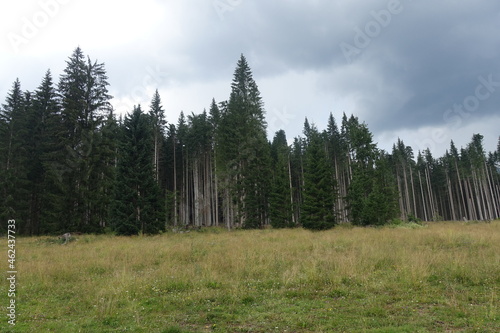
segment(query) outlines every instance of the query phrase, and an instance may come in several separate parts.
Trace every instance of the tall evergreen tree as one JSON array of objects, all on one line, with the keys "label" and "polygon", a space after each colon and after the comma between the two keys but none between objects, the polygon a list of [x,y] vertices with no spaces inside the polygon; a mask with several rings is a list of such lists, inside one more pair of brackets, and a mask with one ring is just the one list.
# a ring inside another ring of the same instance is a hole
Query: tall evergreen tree
[{"label": "tall evergreen tree", "polygon": [[311,127],[306,120],[305,127],[305,133],[307,129],[307,143],[305,155],[304,190],[301,217],[301,223],[304,228],[316,230],[323,230],[331,228],[336,225],[336,212],[334,211],[336,200],[336,186],[332,167],[326,154],[326,142],[324,138],[318,131],[314,125]]},{"label": "tall evergreen tree", "polygon": [[[111,110],[110,99],[107,88],[108,84],[104,64],[91,61],[88,57],[86,61],[81,49],[77,48],[67,62],[67,66],[59,82],[59,92],[62,109],[61,115],[64,128],[59,137],[65,148],[67,154],[64,162],[64,171],[62,177],[65,188],[66,201],[60,219],[65,222],[61,227],[65,229],[75,229],[85,231],[96,231],[100,230],[99,224],[103,217],[97,213],[94,203],[106,199],[97,197],[105,194],[101,191],[95,191],[93,180],[99,178],[104,172],[94,164],[98,163],[100,131]],[[100,164],[104,167],[110,166]]]},{"label": "tall evergreen tree", "polygon": [[389,162],[389,156],[382,151],[378,155],[375,161],[375,168],[373,174],[371,190],[366,199],[365,206],[363,208],[361,220],[362,224],[379,225],[385,224],[397,217],[400,212],[397,205],[398,199],[398,194],[394,175],[392,174]]},{"label": "tall evergreen tree", "polygon": [[291,183],[293,198],[293,218],[296,223],[300,222],[301,218],[301,209],[303,201],[304,183],[304,139],[300,137],[295,137],[292,145],[291,146],[290,162],[291,174]]},{"label": "tall evergreen tree", "polygon": [[162,105],[160,96],[157,89],[152,99],[149,113],[152,121],[153,127],[153,134],[154,152],[153,165],[155,173],[155,178],[159,184],[165,183],[160,180],[161,171],[161,163],[163,163],[163,159],[161,155],[162,149],[163,139],[165,134],[164,129],[166,125],[165,112]]},{"label": "tall evergreen tree", "polygon": [[112,209],[112,226],[116,233],[126,235],[131,235],[140,233],[151,234],[157,233],[164,228],[164,207],[160,189],[154,177],[154,171],[151,161],[154,154],[153,137],[153,131],[149,117],[142,112],[140,106],[134,108],[133,112],[125,117],[121,135],[122,141],[120,145],[115,190],[115,199]]},{"label": "tall evergreen tree", "polygon": [[349,181],[346,155],[347,157],[347,149],[341,132],[340,132],[335,119],[330,112],[327,128],[325,134],[327,142],[327,151],[330,162],[333,168],[338,191],[337,195],[336,206],[337,217],[339,222],[348,220],[345,198],[347,194],[348,183]]},{"label": "tall evergreen tree", "polygon": [[348,203],[349,214],[353,223],[357,225],[367,225],[375,223],[369,219],[370,214],[367,213],[368,198],[373,189],[374,166],[376,154],[376,146],[372,140],[372,135],[365,124],[360,124],[356,117],[351,116],[345,126],[345,131],[349,149],[348,159],[351,164],[351,178],[346,199]]},{"label": "tall evergreen tree", "polygon": [[54,213],[58,210],[57,207],[61,204],[63,197],[60,191],[60,186],[54,164],[62,157],[61,153],[62,147],[57,139],[60,129],[60,117],[56,91],[53,82],[50,69],[45,75],[39,87],[34,93],[29,119],[30,142],[28,146],[29,152],[29,167],[28,178],[30,185],[30,234],[37,234],[57,231],[57,218]]},{"label": "tall evergreen tree", "polygon": [[26,232],[27,225],[29,218],[29,197],[28,192],[29,184],[28,180],[29,158],[28,160],[29,136],[28,127],[30,104],[30,93],[24,94],[21,90],[20,80],[16,79],[0,111],[0,135],[1,139],[0,150],[1,155],[0,160],[1,165],[0,180],[0,215],[4,220],[15,218],[20,222],[17,227],[19,231]]},{"label": "tall evergreen tree", "polygon": [[281,130],[276,133],[271,146],[271,153],[273,169],[272,187],[270,197],[270,206],[269,211],[270,223],[274,228],[295,227],[295,221],[292,208],[293,202],[293,194],[291,185],[290,152],[286,139],[285,131]]},{"label": "tall evergreen tree", "polygon": [[[249,66],[244,56],[240,57],[234,75],[231,94],[226,109],[222,112],[217,136],[218,156],[217,161],[219,165],[218,169],[222,176],[224,185],[229,193],[225,198],[226,207],[235,206],[226,211],[235,210],[238,223],[243,226],[249,228],[259,227],[267,223],[268,212],[270,152],[266,134],[266,124],[264,120],[264,112],[259,90],[254,80]],[[233,219],[227,213],[225,219]],[[233,224],[232,220],[226,222]]]}]

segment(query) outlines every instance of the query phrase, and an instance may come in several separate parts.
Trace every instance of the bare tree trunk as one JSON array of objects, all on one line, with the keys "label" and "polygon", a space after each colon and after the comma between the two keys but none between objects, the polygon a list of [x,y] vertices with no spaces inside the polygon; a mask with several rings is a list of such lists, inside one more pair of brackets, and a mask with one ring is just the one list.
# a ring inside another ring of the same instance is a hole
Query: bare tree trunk
[{"label": "bare tree trunk", "polygon": [[[461,200],[462,202],[462,206],[465,213],[469,212],[468,211],[468,208],[465,201],[463,188],[462,185],[462,180],[460,174],[456,158],[455,161],[455,166],[457,173],[459,187]],[[470,214],[469,216],[468,214],[467,218],[471,218]]]},{"label": "bare tree trunk", "polygon": [[153,166],[154,174],[156,182],[159,183],[159,151],[158,134],[156,129],[155,128],[154,139],[154,147]]},{"label": "bare tree trunk", "polygon": [[214,193],[213,195],[214,199],[215,213],[214,217],[215,221],[215,225],[218,226],[219,224],[219,200],[218,181],[219,183],[217,172],[217,165],[216,154],[214,151],[214,166],[213,170],[214,180]]},{"label": "bare tree trunk", "polygon": [[428,165],[426,165],[425,170],[426,182],[428,190],[428,194],[430,206],[430,211],[432,215],[432,219],[435,220],[435,212],[436,214],[433,197],[433,192],[431,186],[429,170]]},{"label": "bare tree trunk", "polygon": [[471,188],[470,183],[468,179],[466,179],[464,183],[466,192],[467,192],[467,198],[470,209],[470,218],[474,220],[477,220],[477,214],[474,201],[473,198],[473,194]]},{"label": "bare tree trunk", "polygon": [[194,204],[193,219],[194,226],[200,226],[200,207],[199,186],[200,186],[199,181],[199,161],[197,157],[193,162],[193,200]]},{"label": "bare tree trunk", "polygon": [[419,169],[418,173],[420,186],[421,191],[422,203],[424,214],[424,219],[425,221],[429,221],[428,219],[426,205],[423,188],[422,183],[421,175]]},{"label": "bare tree trunk", "polygon": [[405,189],[405,221],[408,217],[409,212],[410,214],[410,200],[408,183],[407,180],[406,167],[403,163],[403,166],[402,164],[404,181]]},{"label": "bare tree trunk", "polygon": [[491,170],[488,167],[485,160],[485,166],[487,182],[487,186],[489,195],[489,202],[491,206],[492,213],[491,215],[491,219],[495,219],[499,216],[498,205],[498,201],[495,197],[493,181]]},{"label": "bare tree trunk", "polygon": [[398,173],[398,169],[396,166],[396,179],[398,191],[398,199],[400,210],[401,215],[400,215],[402,220],[406,220],[405,211],[403,201],[402,193],[403,193],[401,189],[399,171]]},{"label": "bare tree trunk", "polygon": [[293,190],[292,181],[291,164],[290,155],[288,155],[288,166],[289,182],[290,200],[291,207],[290,205],[291,212],[292,224],[295,225],[296,223],[294,211],[293,206],[294,208],[293,197]]},{"label": "bare tree trunk", "polygon": [[451,182],[448,173],[448,171],[446,171],[446,179],[448,191],[449,196],[450,204],[452,215],[452,220],[456,221],[457,220],[455,210],[453,199],[452,192]]},{"label": "bare tree trunk", "polygon": [[173,174],[174,202],[174,226],[178,226],[178,214],[177,193],[177,175],[176,154],[176,142],[175,137],[174,135],[173,142],[174,142],[173,147]]},{"label": "bare tree trunk", "polygon": [[411,168],[411,165],[409,165],[410,178],[411,182],[412,193],[413,203],[413,215],[414,213],[416,218],[417,217],[418,219],[417,213],[417,209],[415,192],[414,183],[413,172]]},{"label": "bare tree trunk", "polygon": [[479,216],[479,220],[484,220],[484,218],[483,213],[484,209],[482,201],[482,197],[478,187],[478,179],[477,174],[474,169],[473,171],[472,169],[472,180],[474,191],[475,192],[471,194],[475,199],[477,210],[477,212]]}]

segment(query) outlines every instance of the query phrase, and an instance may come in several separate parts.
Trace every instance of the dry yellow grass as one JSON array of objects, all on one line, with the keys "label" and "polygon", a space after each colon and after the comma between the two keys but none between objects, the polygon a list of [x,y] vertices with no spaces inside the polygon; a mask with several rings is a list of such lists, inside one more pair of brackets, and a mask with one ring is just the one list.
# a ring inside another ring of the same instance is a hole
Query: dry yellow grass
[{"label": "dry yellow grass", "polygon": [[[216,229],[182,234],[167,234],[151,237],[81,236],[66,245],[54,244],[48,236],[18,239],[18,327],[21,331],[94,332],[119,331],[152,332],[179,332],[188,331],[267,332],[271,330],[294,332],[360,331],[381,328],[396,332],[473,330],[495,331],[499,326],[498,299],[500,279],[500,221],[488,224],[440,223],[417,229],[391,228],[354,228],[340,227],[324,232],[311,232],[300,229],[286,230],[271,230],[225,231]],[[1,294],[7,294],[3,284]]]}]

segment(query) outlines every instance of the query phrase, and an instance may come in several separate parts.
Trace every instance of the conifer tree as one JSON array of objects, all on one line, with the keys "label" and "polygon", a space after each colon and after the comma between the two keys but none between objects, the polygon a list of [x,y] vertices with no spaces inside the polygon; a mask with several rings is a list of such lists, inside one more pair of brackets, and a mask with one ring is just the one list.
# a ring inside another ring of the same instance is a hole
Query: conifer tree
[{"label": "conifer tree", "polygon": [[295,137],[292,145],[291,146],[290,164],[291,172],[291,183],[293,198],[293,218],[296,224],[301,220],[301,209],[303,201],[304,177],[304,139],[300,137]]},{"label": "conifer tree", "polygon": [[221,113],[219,108],[217,104],[213,98],[212,101],[209,112],[209,120],[211,127],[211,131],[210,136],[212,147],[211,154],[212,168],[211,172],[212,184],[212,192],[211,196],[212,202],[212,218],[214,225],[218,226],[220,221],[220,203],[219,182],[217,168],[217,149],[218,151],[217,142],[217,136],[218,128],[220,121]]},{"label": "conifer tree", "polygon": [[348,145],[348,159],[351,166],[351,180],[348,188],[347,199],[350,218],[355,225],[368,225],[374,223],[367,218],[371,215],[367,213],[368,198],[373,189],[374,165],[376,153],[376,147],[372,140],[372,135],[365,124],[360,124],[357,117],[351,116],[345,126],[346,134]]},{"label": "conifer tree", "polygon": [[290,164],[290,152],[287,144],[285,131],[281,130],[276,133],[271,146],[271,153],[273,169],[272,187],[270,197],[270,206],[269,210],[270,224],[275,228],[293,227],[295,225],[292,207],[293,203],[293,195],[290,180],[291,175]]},{"label": "conifer tree", "polygon": [[326,143],[323,136],[318,131],[314,125],[310,126],[306,119],[305,126],[305,132],[307,136],[307,143],[305,154],[304,189],[301,217],[301,223],[304,228],[316,230],[322,230],[329,229],[335,226],[336,222],[335,210],[336,194],[336,186],[334,179],[333,170],[326,154]]},{"label": "conifer tree", "polygon": [[394,176],[391,171],[389,160],[389,156],[382,151],[378,155],[375,161],[375,167],[373,175],[371,190],[366,199],[365,207],[363,207],[361,220],[363,224],[378,225],[383,225],[397,217],[400,212],[397,204],[398,194]]},{"label": "conifer tree", "polygon": [[[264,120],[264,112],[259,90],[254,80],[249,66],[244,56],[240,56],[234,75],[231,94],[227,106],[222,112],[217,136],[218,156],[217,161],[222,178],[223,185],[229,193],[225,198],[225,204],[228,208],[227,212],[234,210],[239,224],[248,228],[255,228],[267,223],[268,214],[269,180],[269,171],[270,153],[266,135],[266,124]],[[227,223],[232,224],[232,217],[226,214]]]},{"label": "conifer tree", "polygon": [[343,222],[348,220],[345,198],[347,194],[348,181],[350,180],[348,176],[347,164],[346,154],[347,156],[346,146],[341,133],[332,114],[330,112],[327,128],[325,134],[327,142],[327,151],[330,162],[333,168],[338,191],[335,210],[337,213],[338,222]]},{"label": "conifer tree", "polygon": [[29,233],[34,234],[57,231],[57,224],[58,218],[56,214],[63,198],[60,188],[56,164],[62,157],[61,152],[63,148],[57,139],[60,129],[60,122],[59,105],[57,101],[57,95],[50,70],[48,70],[39,86],[33,95],[33,100],[29,116],[29,134],[30,141],[28,145],[30,162],[29,167],[28,178],[30,185],[30,228]]},{"label": "conifer tree", "polygon": [[152,99],[149,113],[152,121],[153,129],[154,155],[153,161],[153,165],[155,173],[155,178],[159,185],[163,183],[160,179],[161,169],[161,164],[163,161],[161,154],[164,135],[165,135],[164,130],[166,123],[165,116],[165,112],[162,105],[160,96],[157,89]]},{"label": "conifer tree", "polygon": [[29,185],[28,178],[29,158],[28,153],[29,135],[28,131],[29,111],[31,102],[30,94],[21,92],[21,85],[19,79],[16,79],[0,111],[0,135],[1,139],[0,150],[1,155],[0,160],[1,165],[0,180],[0,216],[5,220],[15,218],[20,222],[16,228],[22,232],[26,232],[29,227],[29,197],[28,193]]},{"label": "conifer tree", "polygon": [[100,231],[99,221],[103,219],[94,203],[106,199],[97,197],[105,194],[100,191],[95,191],[93,179],[98,179],[104,172],[94,165],[99,162],[99,141],[100,131],[111,110],[110,99],[107,88],[108,84],[104,64],[91,61],[88,57],[86,61],[81,49],[77,48],[70,57],[58,86],[60,99],[63,130],[58,137],[63,144],[66,154],[63,165],[62,181],[66,198],[60,219],[65,222],[60,228],[87,231]]},{"label": "conifer tree", "polygon": [[153,133],[149,116],[144,114],[139,106],[134,108],[133,112],[125,117],[122,129],[117,170],[115,190],[115,197],[112,209],[112,226],[117,234],[130,235],[141,233],[148,234],[159,233],[164,227],[164,207],[160,190],[154,176],[154,171],[151,161],[154,154]]}]

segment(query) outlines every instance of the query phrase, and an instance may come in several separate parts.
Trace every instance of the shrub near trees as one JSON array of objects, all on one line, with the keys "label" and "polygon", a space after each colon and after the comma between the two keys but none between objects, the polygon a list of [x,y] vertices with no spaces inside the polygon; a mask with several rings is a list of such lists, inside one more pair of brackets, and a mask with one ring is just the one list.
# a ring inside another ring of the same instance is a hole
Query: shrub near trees
[{"label": "shrub near trees", "polygon": [[378,149],[367,126],[355,117],[343,114],[339,127],[334,116],[330,114],[327,127],[323,132],[305,119],[303,135],[287,142],[285,130],[277,131],[271,142],[267,140],[264,104],[246,58],[242,55],[236,65],[228,101],[211,101],[209,111],[185,116],[182,111],[176,123],[166,119],[160,95],[156,90],[147,111],[138,105],[118,121],[112,107],[104,64],[92,60],[78,47],[69,58],[56,86],[49,70],[34,91],[23,91],[19,79],[15,80],[0,109],[0,217],[4,220],[15,218],[20,232],[26,234],[62,233],[69,231],[96,232],[114,231],[119,234],[157,233],[169,227],[212,226],[259,228],[269,225],[278,228],[301,226],[309,229],[324,230],[346,221],[359,225],[382,225],[396,218],[404,220],[488,220],[500,217],[500,139],[497,151],[485,153],[481,134],[473,134],[470,144],[459,149],[452,143],[443,157],[435,158],[429,150],[414,152],[399,139],[390,153]]}]

